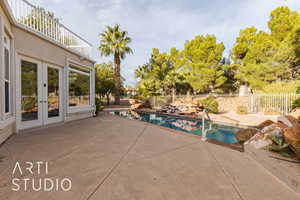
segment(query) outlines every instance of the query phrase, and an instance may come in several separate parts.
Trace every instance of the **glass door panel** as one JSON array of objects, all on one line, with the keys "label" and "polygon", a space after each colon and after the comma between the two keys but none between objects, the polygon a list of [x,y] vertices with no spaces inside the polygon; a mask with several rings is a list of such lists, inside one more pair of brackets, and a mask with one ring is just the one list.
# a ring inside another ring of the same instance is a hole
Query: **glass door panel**
[{"label": "glass door panel", "polygon": [[62,121],[62,90],[61,92],[62,84],[62,69],[58,67],[50,65],[44,64],[43,67],[43,97],[44,101],[43,106],[43,123],[46,124],[56,123]]},{"label": "glass door panel", "polygon": [[60,117],[60,92],[59,83],[60,85],[59,76],[59,69],[48,67],[48,74],[47,72],[48,80],[48,118]]},{"label": "glass door panel", "polygon": [[39,112],[38,83],[38,66],[37,64],[25,61],[21,61],[21,121],[24,122],[38,120],[39,116]]}]

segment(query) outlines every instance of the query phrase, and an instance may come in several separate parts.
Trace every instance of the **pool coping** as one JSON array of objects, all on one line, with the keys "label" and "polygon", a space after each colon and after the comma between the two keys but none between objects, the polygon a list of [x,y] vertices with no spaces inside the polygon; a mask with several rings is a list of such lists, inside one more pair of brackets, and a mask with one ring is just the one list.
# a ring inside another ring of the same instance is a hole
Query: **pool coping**
[{"label": "pool coping", "polygon": [[[175,130],[171,128],[165,127],[147,122],[141,121],[136,119],[132,119],[124,117],[118,115],[114,115],[109,112],[120,111],[116,109],[117,110],[103,111],[109,114],[120,118],[129,120],[138,121],[142,123],[156,127],[159,127],[160,129],[167,130],[174,134],[184,135],[189,137],[193,137],[201,140],[202,141],[203,137],[198,135],[195,135],[191,133],[187,133],[183,131],[179,130]],[[208,138],[205,138],[205,141],[210,143],[225,147],[242,152],[244,152],[244,144],[239,142],[231,144]],[[176,117],[180,118],[178,117],[189,119],[201,119],[199,118],[194,118],[191,116],[187,117],[179,115],[179,116],[174,115],[170,115],[165,113],[152,112],[148,112],[140,110],[132,110],[134,111],[145,112],[143,113],[161,114]],[[220,125],[224,125],[223,123],[219,123]],[[121,110],[121,111],[125,111],[126,110]]]}]

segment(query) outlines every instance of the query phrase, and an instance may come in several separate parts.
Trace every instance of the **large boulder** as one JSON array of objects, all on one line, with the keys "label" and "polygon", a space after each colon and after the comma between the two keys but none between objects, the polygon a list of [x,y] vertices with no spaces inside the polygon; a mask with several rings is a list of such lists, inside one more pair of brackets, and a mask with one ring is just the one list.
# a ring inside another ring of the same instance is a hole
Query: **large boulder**
[{"label": "large boulder", "polygon": [[[175,108],[175,110],[177,110],[183,113],[190,114],[196,113],[198,112],[198,108],[201,107],[199,103],[194,98],[194,100],[190,98],[180,98],[182,99],[177,99],[176,101],[169,105]],[[172,110],[169,112],[172,112],[173,109],[169,109]]]},{"label": "large boulder", "polygon": [[293,116],[287,115],[289,116],[282,116],[278,117],[278,122],[282,123],[288,126],[288,127],[292,127],[298,125],[299,123],[299,121],[295,118]]},{"label": "large boulder", "polygon": [[[277,126],[276,123],[271,124],[269,120],[268,122],[261,124],[261,130],[256,132],[256,134],[244,143],[246,144],[244,145],[248,145],[253,147],[257,149],[260,149],[265,148],[273,144],[273,142],[271,138],[273,136],[280,137],[284,136],[282,134],[282,129]],[[265,126],[266,125],[268,126]]]},{"label": "large boulder", "polygon": [[151,104],[149,100],[145,100],[144,102],[138,102],[132,105],[131,106],[131,110],[142,109],[147,108],[151,109],[152,108]]},{"label": "large boulder", "polygon": [[300,108],[297,108],[293,110],[290,114],[290,116],[295,117],[293,118],[299,119],[300,117]]},{"label": "large boulder", "polygon": [[281,137],[283,136],[283,129],[279,127],[275,122],[274,124],[272,124],[263,128],[261,131],[263,134],[270,136],[274,136]]},{"label": "large boulder", "polygon": [[284,128],[284,133],[283,133],[287,141],[300,142],[300,125],[298,125],[293,127],[289,127],[285,129]]},{"label": "large boulder", "polygon": [[131,110],[141,109],[143,104],[141,103],[138,103],[131,105]]},{"label": "large boulder", "polygon": [[284,129],[288,127],[287,125],[281,122],[274,123],[277,124],[275,125],[282,129]]},{"label": "large boulder", "polygon": [[248,145],[253,147],[257,149],[262,149],[267,147],[273,144],[273,141],[269,138],[267,134],[259,133],[258,133],[255,135],[249,140],[244,144],[247,145]]},{"label": "large boulder", "polygon": [[134,105],[135,104],[142,103],[142,102],[136,99],[130,99],[128,100],[129,104]]},{"label": "large boulder", "polygon": [[263,129],[263,128],[271,125],[275,123],[276,122],[274,122],[271,120],[267,120],[261,123],[257,126],[259,129]]},{"label": "large boulder", "polygon": [[284,130],[284,138],[286,143],[290,145],[291,149],[296,153],[299,158],[300,158],[300,125],[298,125],[293,127],[289,127],[285,129]]},{"label": "large boulder", "polygon": [[260,130],[255,128],[246,128],[248,129],[243,129],[237,132],[236,135],[236,139],[240,142],[245,142],[252,138],[252,137],[258,133],[260,133]]}]

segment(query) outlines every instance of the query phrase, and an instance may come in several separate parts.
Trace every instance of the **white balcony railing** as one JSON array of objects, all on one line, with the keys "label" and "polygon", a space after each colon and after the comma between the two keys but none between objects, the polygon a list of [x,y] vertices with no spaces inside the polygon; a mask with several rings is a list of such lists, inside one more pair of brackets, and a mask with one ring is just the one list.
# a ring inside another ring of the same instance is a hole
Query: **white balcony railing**
[{"label": "white balcony railing", "polygon": [[92,45],[82,38],[67,28],[62,24],[59,21],[52,13],[48,12],[43,8],[38,7],[33,5],[26,0],[8,0],[8,2],[15,18],[19,23],[35,31],[40,33],[49,38],[56,41],[64,46],[73,50],[81,54],[81,55],[91,58],[91,53]]}]

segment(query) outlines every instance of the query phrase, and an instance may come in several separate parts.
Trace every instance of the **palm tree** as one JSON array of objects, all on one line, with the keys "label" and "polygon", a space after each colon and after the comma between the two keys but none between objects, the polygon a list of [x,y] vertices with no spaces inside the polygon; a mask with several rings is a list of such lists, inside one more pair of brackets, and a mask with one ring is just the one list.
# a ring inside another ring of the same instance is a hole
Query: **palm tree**
[{"label": "palm tree", "polygon": [[101,38],[100,42],[99,51],[101,52],[101,56],[108,56],[113,55],[114,57],[115,75],[114,80],[115,78],[115,89],[114,93],[115,97],[115,104],[118,105],[120,104],[120,100],[121,80],[120,69],[121,61],[125,58],[126,54],[132,53],[132,49],[127,45],[131,42],[131,37],[128,37],[128,32],[126,31],[121,31],[119,25],[115,25],[114,27],[107,26],[105,31],[104,32],[100,34]]}]

